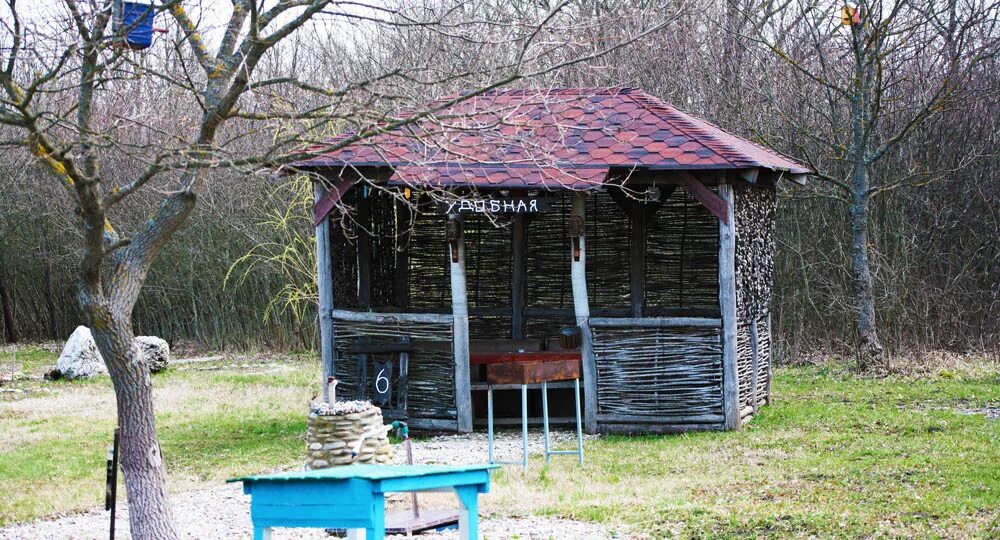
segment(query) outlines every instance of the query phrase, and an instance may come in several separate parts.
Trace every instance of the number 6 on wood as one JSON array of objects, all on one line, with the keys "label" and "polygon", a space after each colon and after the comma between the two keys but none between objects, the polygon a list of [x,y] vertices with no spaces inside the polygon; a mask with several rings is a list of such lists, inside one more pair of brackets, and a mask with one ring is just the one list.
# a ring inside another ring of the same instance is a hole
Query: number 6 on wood
[{"label": "number 6 on wood", "polygon": [[392,361],[385,362],[376,362],[374,367],[377,374],[374,383],[375,397],[374,402],[379,405],[387,405],[391,400],[392,394],[391,390],[392,384],[391,380],[392,368]]}]

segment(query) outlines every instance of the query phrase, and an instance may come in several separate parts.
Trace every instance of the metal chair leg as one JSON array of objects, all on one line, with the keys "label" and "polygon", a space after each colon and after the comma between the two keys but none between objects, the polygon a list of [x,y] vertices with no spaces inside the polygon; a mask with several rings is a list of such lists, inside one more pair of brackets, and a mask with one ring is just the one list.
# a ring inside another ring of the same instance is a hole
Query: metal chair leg
[{"label": "metal chair leg", "polygon": [[493,390],[492,385],[487,385],[488,405],[488,460],[490,464],[494,464],[494,421],[493,398]]},{"label": "metal chair leg", "polygon": [[543,419],[543,441],[546,464],[550,462],[550,446],[549,423],[548,405],[547,396],[547,381],[542,381],[542,397]]},{"label": "metal chair leg", "polygon": [[528,393],[528,389],[526,384],[521,384],[522,396],[522,463],[524,468],[527,468],[528,464],[528,409],[527,407],[528,401],[527,397]]},{"label": "metal chair leg", "polygon": [[579,465],[583,465],[584,455],[583,445],[582,426],[580,390],[579,378],[574,379],[575,403],[576,421],[578,445],[578,461]]}]

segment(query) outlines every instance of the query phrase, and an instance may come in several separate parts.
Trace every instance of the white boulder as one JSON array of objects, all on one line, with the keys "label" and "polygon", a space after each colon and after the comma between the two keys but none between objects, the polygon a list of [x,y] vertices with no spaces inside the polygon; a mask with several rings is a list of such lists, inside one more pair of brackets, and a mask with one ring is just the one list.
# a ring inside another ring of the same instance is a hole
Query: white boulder
[{"label": "white boulder", "polygon": [[[106,365],[97,347],[90,329],[84,326],[78,326],[68,339],[58,360],[53,377],[63,377],[69,379],[74,379],[108,373]],[[152,374],[161,371],[167,367],[169,360],[169,345],[165,340],[154,336],[136,336],[134,343]]]},{"label": "white boulder", "polygon": [[164,340],[155,336],[137,336],[134,341],[138,346],[151,373],[156,373],[166,369],[169,362],[169,344]]},{"label": "white boulder", "polygon": [[70,379],[74,379],[107,373],[107,368],[90,331],[86,326],[78,326],[68,339],[57,362],[56,369],[60,376]]}]

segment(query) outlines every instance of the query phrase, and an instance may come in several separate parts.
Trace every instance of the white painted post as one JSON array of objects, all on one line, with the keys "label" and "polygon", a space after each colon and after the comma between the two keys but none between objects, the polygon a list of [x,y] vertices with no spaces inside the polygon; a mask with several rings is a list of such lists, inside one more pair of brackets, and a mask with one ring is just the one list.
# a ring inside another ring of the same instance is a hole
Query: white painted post
[{"label": "white painted post", "polygon": [[[448,219],[457,221],[457,236],[454,243],[449,242],[450,256],[451,294],[453,313],[453,341],[455,389],[455,395],[458,432],[471,432],[473,427],[473,418],[471,400],[471,386],[469,360],[469,330],[464,233],[460,217],[456,214],[451,214]],[[455,255],[457,251],[457,262]]]},{"label": "white painted post", "polygon": [[[585,234],[577,237],[579,253],[577,258],[573,242],[570,243],[571,275],[575,317],[577,325],[582,330],[582,343],[581,347],[583,366],[585,397],[585,424],[587,432],[592,433],[597,431],[596,413],[598,404],[597,393],[597,376],[596,361],[593,349],[593,340],[589,322],[590,316],[588,294],[587,296]],[[573,192],[571,219],[578,217],[586,224],[586,192]]]},{"label": "white painted post", "polygon": [[719,197],[725,201],[727,207],[728,223],[720,219],[719,226],[719,299],[722,322],[722,337],[723,355],[722,359],[723,379],[723,406],[726,430],[739,430],[741,426],[739,406],[739,393],[737,363],[736,329],[735,243],[736,239],[733,189],[730,184],[723,183],[718,186]]},{"label": "white painted post", "polygon": [[[322,368],[322,380],[321,385],[324,401],[330,402],[328,381],[335,376],[335,368],[334,325],[331,312],[334,306],[334,289],[332,265],[332,258],[330,250],[330,228],[329,217],[325,217],[316,228],[316,249],[317,281],[319,304],[320,345]],[[314,189],[315,199],[317,202],[327,193],[321,183],[316,183]]]}]

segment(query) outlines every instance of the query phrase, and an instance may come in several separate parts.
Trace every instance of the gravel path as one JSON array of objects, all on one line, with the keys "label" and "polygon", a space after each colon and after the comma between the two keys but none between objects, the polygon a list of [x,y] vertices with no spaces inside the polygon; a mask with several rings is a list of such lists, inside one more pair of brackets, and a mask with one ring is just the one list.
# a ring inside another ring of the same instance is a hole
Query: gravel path
[{"label": "gravel path", "polygon": [[[239,484],[223,484],[201,490],[176,494],[172,497],[175,517],[180,527],[182,538],[203,540],[216,539],[247,539],[251,537],[251,524],[249,516],[249,497],[244,495]],[[528,540],[605,540],[629,537],[622,533],[593,524],[539,516],[507,517],[483,515],[480,519],[481,537],[491,540],[509,539]],[[0,540],[86,540],[108,538],[108,512],[95,510],[90,512],[23,524],[0,529]],[[458,464],[481,463],[486,461],[486,435],[477,433],[468,435],[439,437],[414,442],[414,458],[416,463],[437,464]],[[520,457],[521,441],[518,433],[500,433],[497,440],[496,451],[498,460],[514,460]],[[333,538],[320,530],[304,529],[277,529],[273,536],[274,540],[327,540]],[[122,502],[116,517],[117,539],[129,539],[127,509]],[[536,454],[542,451],[541,434],[533,433],[529,435],[529,451]],[[458,539],[455,530],[418,536],[432,540]],[[568,445],[575,440],[574,434],[554,432],[555,444]],[[408,496],[390,498],[390,507],[408,504]],[[394,449],[397,463],[405,460],[405,450],[397,445]],[[540,458],[536,455],[532,457],[537,462]],[[405,538],[399,535],[388,538]]]}]

